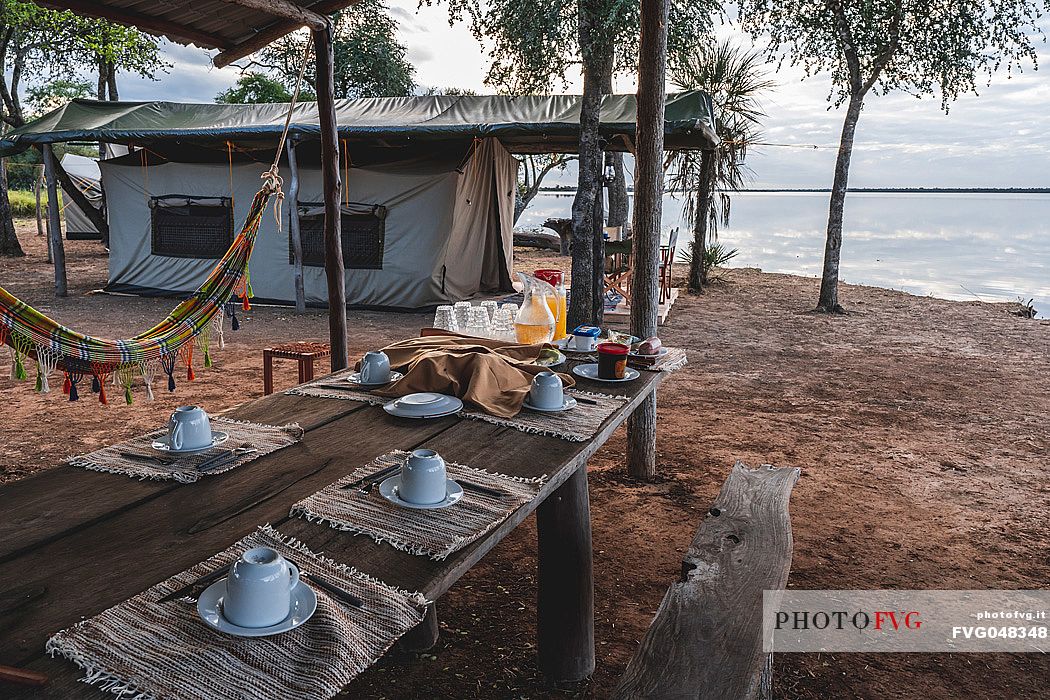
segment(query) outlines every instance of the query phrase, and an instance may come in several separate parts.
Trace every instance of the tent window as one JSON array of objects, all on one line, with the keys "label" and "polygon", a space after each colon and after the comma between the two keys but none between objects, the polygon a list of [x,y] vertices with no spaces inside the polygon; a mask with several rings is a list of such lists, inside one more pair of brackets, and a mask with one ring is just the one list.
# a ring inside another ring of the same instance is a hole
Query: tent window
[{"label": "tent window", "polygon": [[[344,269],[382,269],[385,238],[386,207],[377,205],[351,203],[341,207],[341,234]],[[319,203],[301,203],[299,208],[300,230],[303,252],[303,266],[324,267],[324,223],[323,206]],[[289,238],[289,264],[294,262]]]},{"label": "tent window", "polygon": [[165,195],[151,198],[152,254],[160,256],[207,259],[220,259],[232,245],[234,224],[231,199],[223,197],[194,197],[182,195]]}]

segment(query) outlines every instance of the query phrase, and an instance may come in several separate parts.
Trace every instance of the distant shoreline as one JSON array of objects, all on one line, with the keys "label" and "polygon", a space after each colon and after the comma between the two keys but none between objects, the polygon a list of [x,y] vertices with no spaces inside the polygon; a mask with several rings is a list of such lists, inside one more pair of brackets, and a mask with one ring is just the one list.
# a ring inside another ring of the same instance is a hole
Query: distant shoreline
[{"label": "distant shoreline", "polygon": [[[1030,188],[961,188],[939,187],[909,188],[904,187],[896,188],[889,187],[877,188],[859,188],[848,188],[847,192],[862,193],[911,193],[924,194],[941,193],[964,194],[968,193],[981,194],[1050,194],[1050,187]],[[736,191],[744,193],[830,193],[830,188],[749,188]],[[550,193],[573,194],[577,188],[565,186],[556,186],[552,187],[540,187],[540,192]],[[666,193],[672,193],[677,191],[667,189]],[[627,191],[633,193],[633,189]]]}]

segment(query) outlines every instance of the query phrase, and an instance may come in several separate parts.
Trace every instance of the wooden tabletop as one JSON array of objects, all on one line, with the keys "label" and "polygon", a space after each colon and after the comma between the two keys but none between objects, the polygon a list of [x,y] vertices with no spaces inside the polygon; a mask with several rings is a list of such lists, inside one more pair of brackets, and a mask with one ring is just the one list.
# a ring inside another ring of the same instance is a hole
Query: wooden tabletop
[{"label": "wooden tabletop", "polygon": [[[643,372],[636,381],[614,385],[578,379],[578,389],[629,396],[630,402],[610,417],[591,441],[573,442],[458,417],[420,421],[395,418],[363,402],[273,394],[227,412],[229,417],[271,424],[299,423],[306,431],[302,442],[193,484],[140,480],[61,465],[0,488],[0,664],[26,667],[46,673],[52,680],[43,690],[0,685],[0,696],[19,690],[26,697],[108,697],[76,680],[83,674],[69,661],[44,656],[45,641],[54,633],[118,603],[218,552],[266,522],[301,540],[314,549],[398,587],[419,592],[435,601],[580,467],[658,384],[663,373]],[[513,513],[500,527],[441,562],[403,552],[372,540],[288,516],[289,506],[392,449],[410,450],[426,445],[452,461],[517,476],[549,476],[537,498]]]}]

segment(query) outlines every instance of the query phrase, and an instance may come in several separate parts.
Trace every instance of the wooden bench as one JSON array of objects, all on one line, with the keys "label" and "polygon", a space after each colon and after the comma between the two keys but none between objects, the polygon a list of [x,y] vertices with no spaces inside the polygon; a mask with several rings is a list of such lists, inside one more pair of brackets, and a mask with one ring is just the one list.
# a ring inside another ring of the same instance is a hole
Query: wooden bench
[{"label": "wooden bench", "polygon": [[264,349],[263,354],[263,371],[264,395],[269,395],[273,393],[273,369],[272,364],[274,358],[296,360],[298,364],[298,385],[314,380],[314,364],[316,360],[332,356],[330,344],[315,342],[292,342]]},{"label": "wooden bench", "polygon": [[618,699],[737,699],[769,697],[771,681],[771,655],[763,652],[762,625],[762,598],[764,590],[782,590],[786,584],[792,556],[792,539],[788,504],[790,494],[801,470],[763,466],[752,470],[737,462],[683,558],[681,579],[669,588],[648,631],[611,697]]}]

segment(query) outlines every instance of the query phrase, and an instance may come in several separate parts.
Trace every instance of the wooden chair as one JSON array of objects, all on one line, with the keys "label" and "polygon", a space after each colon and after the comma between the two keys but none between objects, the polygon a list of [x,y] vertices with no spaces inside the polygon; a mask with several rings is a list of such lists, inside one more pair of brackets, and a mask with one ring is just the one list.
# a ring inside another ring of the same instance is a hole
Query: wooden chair
[{"label": "wooden chair", "polygon": [[752,470],[737,462],[683,558],[681,578],[667,592],[650,627],[611,697],[615,700],[686,698],[750,699],[770,697],[771,654],[764,653],[762,615],[764,590],[783,590],[787,582],[793,548],[788,507],[789,495],[801,472],[796,468],[776,468],[766,465]]},{"label": "wooden chair", "polygon": [[670,297],[672,285],[672,266],[675,258],[679,231],[678,227],[671,229],[668,245],[660,247],[660,264],[658,273],[659,287],[659,303],[663,305]]}]

